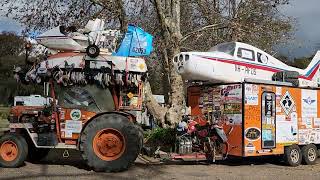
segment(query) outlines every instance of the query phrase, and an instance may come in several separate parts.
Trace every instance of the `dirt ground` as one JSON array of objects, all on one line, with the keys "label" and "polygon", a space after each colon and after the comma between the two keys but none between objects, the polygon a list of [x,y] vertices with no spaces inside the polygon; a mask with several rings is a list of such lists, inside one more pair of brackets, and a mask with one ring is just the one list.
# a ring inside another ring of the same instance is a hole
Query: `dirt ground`
[{"label": "dirt ground", "polygon": [[309,179],[320,179],[320,159],[317,165],[310,166],[304,165],[297,167],[288,167],[274,159],[254,159],[232,160],[220,162],[217,164],[209,165],[198,163],[175,163],[156,165],[147,165],[138,160],[128,171],[117,173],[97,173],[89,170],[82,161],[79,154],[76,152],[70,152],[70,158],[62,158],[63,151],[53,151],[43,160],[40,163],[34,164],[28,162],[22,167],[15,169],[0,168],[0,179],[6,180],[27,179],[65,179],[63,180],[72,179],[82,180],[95,179],[187,179],[216,179],[220,180],[227,179],[243,179],[248,180],[269,179],[286,179],[290,180],[295,179]]}]

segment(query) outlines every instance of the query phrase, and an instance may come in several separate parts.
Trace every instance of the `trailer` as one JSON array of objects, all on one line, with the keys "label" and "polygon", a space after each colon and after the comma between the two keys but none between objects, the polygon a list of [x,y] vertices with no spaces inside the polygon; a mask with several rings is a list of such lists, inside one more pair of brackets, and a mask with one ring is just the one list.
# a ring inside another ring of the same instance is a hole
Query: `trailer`
[{"label": "trailer", "polygon": [[315,164],[318,156],[318,150],[320,146],[320,89],[316,88],[300,87],[294,87],[289,83],[270,81],[253,81],[248,79],[242,82],[222,84],[195,84],[188,87],[188,95],[187,100],[190,107],[192,116],[202,116],[206,120],[215,124],[222,124],[227,137],[228,148],[224,148],[224,153],[230,156],[243,157],[276,156],[282,156],[284,161],[291,166],[297,166],[302,163],[307,164]]}]

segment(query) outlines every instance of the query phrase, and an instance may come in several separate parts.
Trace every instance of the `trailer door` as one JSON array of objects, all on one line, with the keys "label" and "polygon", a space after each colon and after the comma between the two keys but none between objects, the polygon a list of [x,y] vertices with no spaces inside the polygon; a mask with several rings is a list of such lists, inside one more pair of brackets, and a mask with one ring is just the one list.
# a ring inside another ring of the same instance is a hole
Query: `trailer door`
[{"label": "trailer door", "polygon": [[276,147],[276,121],[275,123],[276,117],[276,98],[275,93],[271,92],[264,92],[262,93],[261,112],[261,138],[262,136],[261,143],[262,149],[271,149]]}]

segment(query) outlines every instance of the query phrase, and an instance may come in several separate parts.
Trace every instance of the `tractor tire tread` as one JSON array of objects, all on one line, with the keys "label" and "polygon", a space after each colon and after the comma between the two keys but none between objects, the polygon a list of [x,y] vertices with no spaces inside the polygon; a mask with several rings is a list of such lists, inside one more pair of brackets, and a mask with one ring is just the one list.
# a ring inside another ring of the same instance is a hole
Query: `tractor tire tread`
[{"label": "tractor tire tread", "polygon": [[9,133],[8,134],[4,134],[0,139],[0,145],[5,141],[10,140],[14,142],[17,146],[18,150],[18,157],[14,160],[10,162],[8,162],[2,159],[1,155],[0,158],[0,166],[3,167],[10,168],[14,168],[22,166],[27,158],[28,154],[28,145],[25,139],[21,136],[17,134]]},{"label": "tractor tire tread", "polygon": [[[136,126],[125,117],[121,115],[117,114],[106,114],[97,117],[89,122],[90,123],[86,126],[81,135],[80,146],[80,150],[82,154],[83,159],[87,162],[88,166],[92,168],[98,172],[117,172],[127,170],[133,163],[139,154],[141,149],[141,136]],[[124,136],[126,143],[126,148],[123,155],[117,159],[112,161],[105,161],[96,156],[94,152],[92,147],[93,139],[96,133],[103,128],[114,128],[120,131]]]}]

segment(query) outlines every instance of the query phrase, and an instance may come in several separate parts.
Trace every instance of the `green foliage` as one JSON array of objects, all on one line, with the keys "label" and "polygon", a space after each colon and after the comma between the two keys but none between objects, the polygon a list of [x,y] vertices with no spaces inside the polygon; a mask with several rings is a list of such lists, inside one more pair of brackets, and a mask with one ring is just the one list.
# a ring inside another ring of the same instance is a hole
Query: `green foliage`
[{"label": "green foliage", "polygon": [[15,33],[11,32],[2,32],[0,35],[0,45],[1,43],[0,49],[0,53],[1,57],[4,56],[17,56],[23,51],[25,42],[23,38],[16,35]]},{"label": "green foliage", "polygon": [[303,69],[307,68],[307,67],[310,63],[313,58],[313,56],[304,57],[296,58],[290,61],[289,58],[283,55],[278,55],[280,56],[275,57],[280,60],[286,64],[297,68]]},{"label": "green foliage", "polygon": [[37,86],[33,85],[24,85],[17,83],[13,76],[13,70],[14,66],[25,66],[25,55],[23,54],[23,50],[25,42],[21,37],[19,37],[13,33],[4,33],[0,35],[0,43],[5,45],[0,47],[0,101],[0,105],[9,106],[13,101],[13,97],[19,95],[24,95],[37,94],[42,93],[42,87]]},{"label": "green foliage", "polygon": [[157,128],[155,129],[150,131],[145,134],[145,138],[147,139],[146,144],[150,145],[151,146],[170,146],[174,145],[176,138],[175,129],[171,128]]},{"label": "green foliage", "polygon": [[303,69],[307,68],[307,67],[310,63],[313,57],[304,57],[300,58],[295,58],[291,64],[291,66],[292,66]]}]

